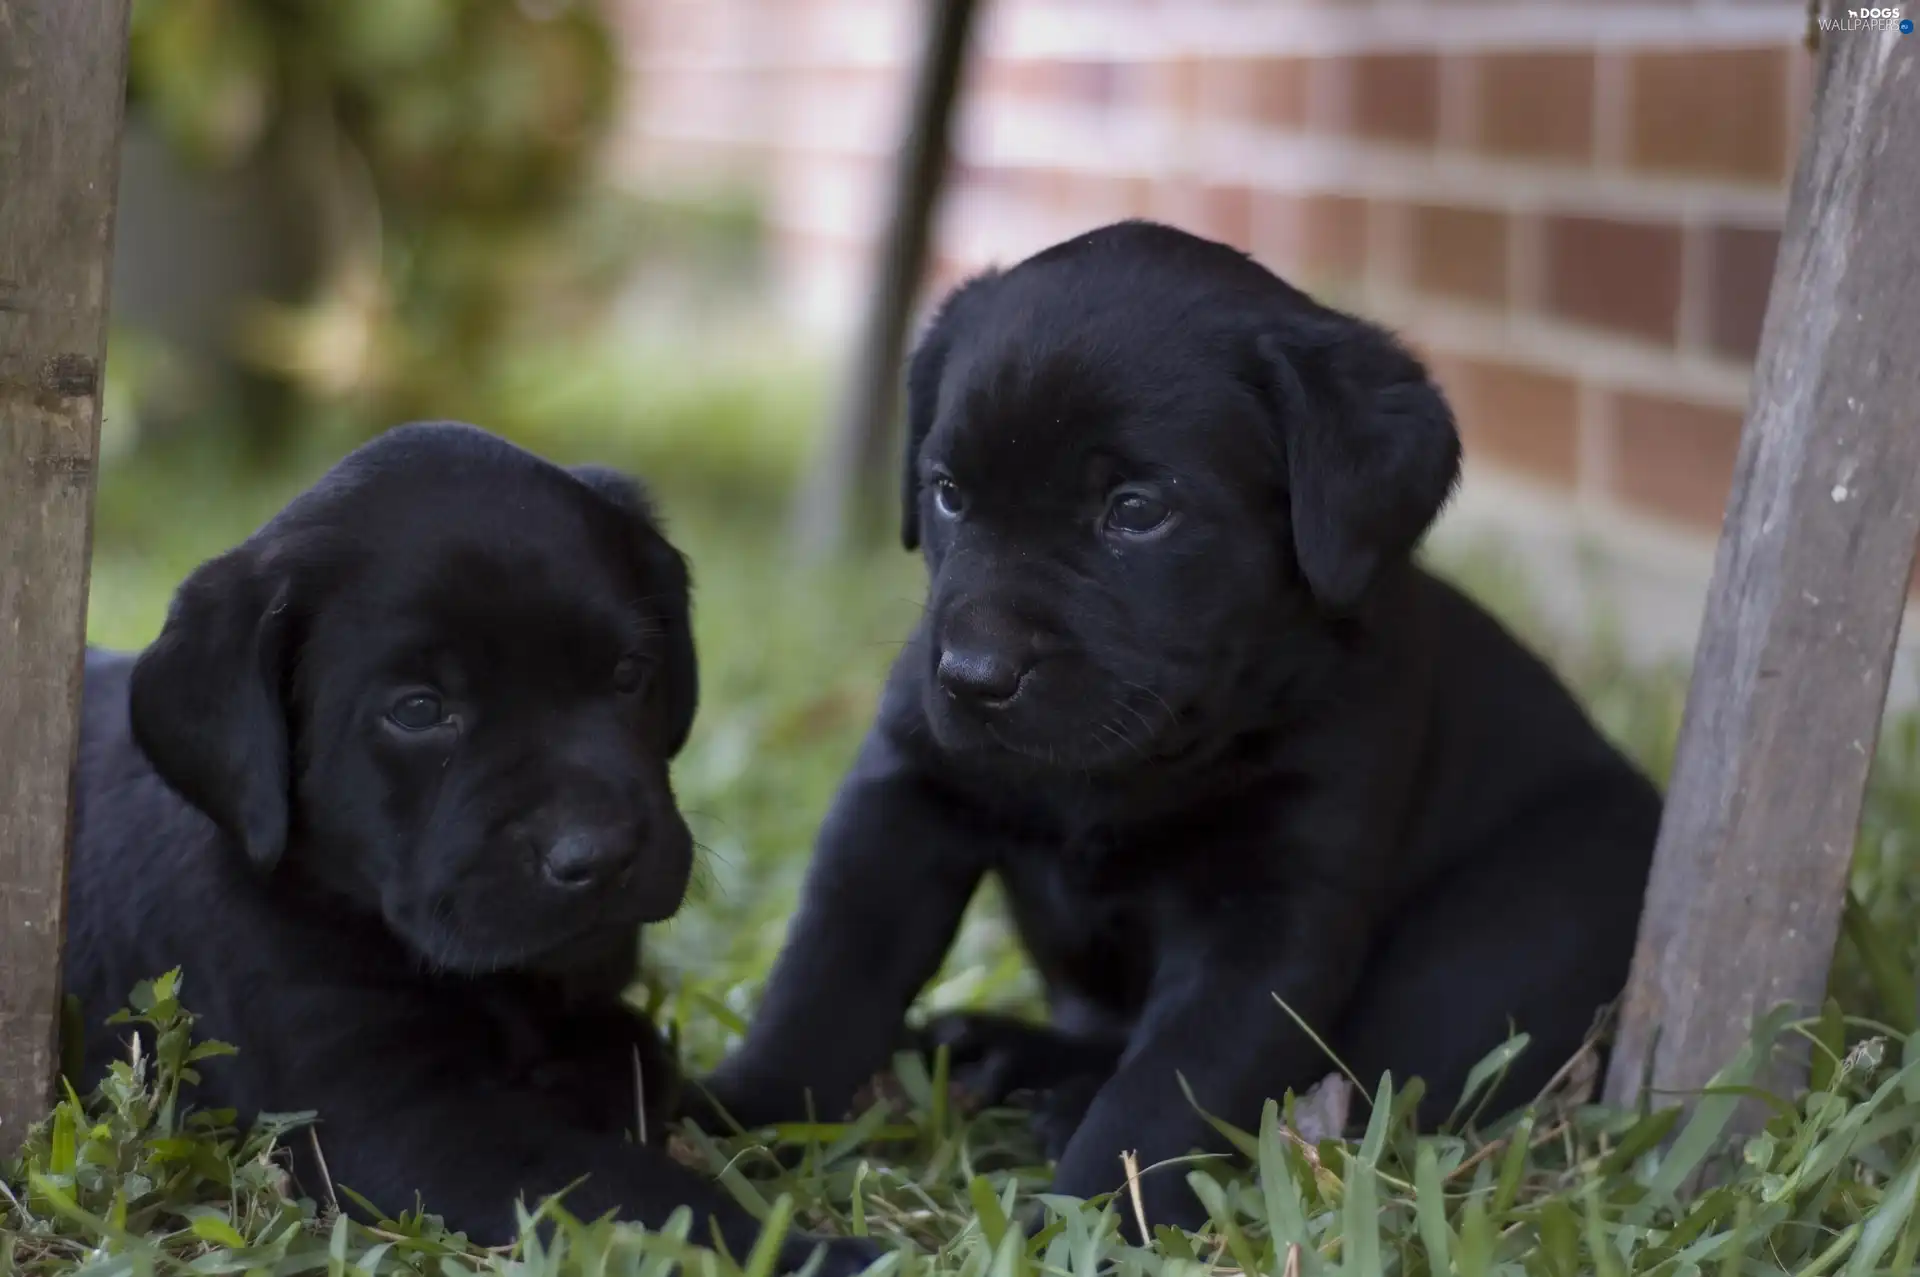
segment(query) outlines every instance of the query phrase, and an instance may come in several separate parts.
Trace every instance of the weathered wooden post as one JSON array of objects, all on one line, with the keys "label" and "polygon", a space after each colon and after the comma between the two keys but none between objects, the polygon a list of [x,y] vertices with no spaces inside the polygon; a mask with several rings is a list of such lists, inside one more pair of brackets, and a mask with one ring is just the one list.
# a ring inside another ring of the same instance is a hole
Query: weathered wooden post
[{"label": "weathered wooden post", "polygon": [[876,285],[833,432],[801,496],[796,533],[804,554],[816,557],[841,548],[851,537],[856,519],[876,504],[875,493],[885,490],[885,474],[894,428],[894,413],[912,307],[924,273],[933,218],[947,166],[950,126],[961,83],[977,0],[926,0],[926,42],[914,82],[910,111],[897,161]]},{"label": "weathered wooden post", "polygon": [[[1798,165],[1655,864],[1607,1088],[1613,1102],[1634,1101],[1644,1079],[1660,1093],[1698,1089],[1746,1041],[1754,1017],[1783,1002],[1814,1009],[1823,997],[1920,522],[1920,245],[1912,213],[1920,204],[1920,38],[1894,30],[1826,32],[1814,118]],[[1802,1064],[1779,1061],[1763,1084],[1793,1087]]]},{"label": "weathered wooden post", "polygon": [[10,1157],[28,1126],[47,1111],[57,1062],[59,979],[70,812],[70,775],[76,747],[114,211],[126,76],[129,0],[0,0],[0,1157]]}]

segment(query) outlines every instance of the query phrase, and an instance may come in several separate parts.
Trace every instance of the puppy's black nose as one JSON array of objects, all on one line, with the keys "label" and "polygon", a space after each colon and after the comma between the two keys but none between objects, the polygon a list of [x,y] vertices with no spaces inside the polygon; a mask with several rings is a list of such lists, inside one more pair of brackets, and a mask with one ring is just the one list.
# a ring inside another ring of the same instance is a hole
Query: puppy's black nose
[{"label": "puppy's black nose", "polygon": [[950,696],[981,708],[994,708],[1004,704],[1016,695],[1027,671],[1026,667],[991,652],[969,651],[950,647],[943,650],[937,668],[937,677],[942,687]]},{"label": "puppy's black nose", "polygon": [[610,833],[570,833],[562,836],[547,852],[542,865],[544,875],[555,885],[572,891],[608,885],[628,871],[638,858],[639,839],[630,834]]}]

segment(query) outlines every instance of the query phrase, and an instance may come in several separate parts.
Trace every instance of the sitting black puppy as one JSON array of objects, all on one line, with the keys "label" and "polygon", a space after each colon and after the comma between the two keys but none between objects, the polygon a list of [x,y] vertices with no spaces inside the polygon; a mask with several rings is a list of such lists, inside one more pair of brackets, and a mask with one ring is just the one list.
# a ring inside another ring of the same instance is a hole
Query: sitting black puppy
[{"label": "sitting black puppy", "polygon": [[[138,657],[88,653],[65,979],[85,1005],[87,1084],[125,1047],[103,1022],[137,982],[179,965],[202,1030],[240,1049],[205,1066],[201,1101],[240,1112],[317,1110],[319,1158],[304,1133],[293,1140],[301,1187],[324,1200],[334,1179],[391,1213],[423,1205],[485,1245],[512,1240],[516,1196],[529,1206],[585,1177],[564,1203],[585,1218],[611,1211],[656,1227],[684,1203],[741,1257],[759,1233],[755,1220],[661,1148],[675,1064],[655,1029],[620,998],[636,972],[639,925],[669,918],[683,902],[693,844],[670,791],[668,762],[688,737],[698,694],[685,568],[632,480],[604,468],[561,469],[471,426],[435,422],[396,428],[356,451],[238,548],[203,565],[179,589],[160,637]],[[828,1272],[855,1272],[875,1253],[853,1240],[829,1244]],[[818,1244],[800,1236],[782,1259],[798,1268]]]},{"label": "sitting black puppy", "polygon": [[[909,363],[904,543],[923,547],[931,579],[925,617],[895,665],[873,729],[823,826],[796,921],[744,1046],[708,1082],[710,1097],[745,1125],[840,1109],[901,1039],[903,1013],[937,966],[982,875],[996,873],[1050,997],[1051,1028],[965,1015],[931,1026],[983,1099],[1037,1090],[1059,1192],[1088,1197],[1120,1186],[1124,1150],[1148,1164],[1223,1145],[1186,1098],[1248,1130],[1266,1098],[1304,1089],[1333,1068],[1281,999],[1370,1084],[1385,1070],[1425,1079],[1424,1121],[1448,1116],[1473,1065],[1518,1027],[1532,1038],[1492,1105],[1528,1100],[1572,1054],[1624,982],[1661,805],[1655,788],[1599,735],[1554,676],[1482,610],[1409,560],[1456,481],[1460,448],[1449,408],[1416,359],[1379,328],[1317,304],[1235,250],[1138,221],[1100,229],[965,285],[946,300]],[[1144,1179],[1149,1220],[1197,1227],[1205,1215],[1177,1166]]]}]

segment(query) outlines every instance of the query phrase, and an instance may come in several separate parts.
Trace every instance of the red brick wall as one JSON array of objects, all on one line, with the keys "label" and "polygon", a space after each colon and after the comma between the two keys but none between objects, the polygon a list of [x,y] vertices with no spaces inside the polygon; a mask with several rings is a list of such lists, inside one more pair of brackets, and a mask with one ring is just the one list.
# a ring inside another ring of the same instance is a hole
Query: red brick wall
[{"label": "red brick wall", "polygon": [[[1751,0],[1740,5],[1616,0],[1348,0],[1315,5],[1297,0],[986,0],[931,283],[941,288],[989,262],[1008,262],[1088,226],[1130,215],[1151,215],[1242,246],[1299,283],[1396,326],[1426,354],[1455,403],[1467,442],[1470,471],[1556,495],[1590,527],[1642,520],[1706,544],[1721,517],[1813,66],[1803,43],[1805,0]],[[829,333],[844,325],[862,294],[921,8],[904,0],[626,0],[638,86],[620,159],[632,173],[657,184],[745,180],[764,192],[777,237],[779,283],[799,319]]]}]

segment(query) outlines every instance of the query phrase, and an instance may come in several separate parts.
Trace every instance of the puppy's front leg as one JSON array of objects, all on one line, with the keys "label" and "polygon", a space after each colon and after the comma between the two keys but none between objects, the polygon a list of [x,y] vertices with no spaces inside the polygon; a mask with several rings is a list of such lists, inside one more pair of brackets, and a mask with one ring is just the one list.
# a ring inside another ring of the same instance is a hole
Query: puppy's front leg
[{"label": "puppy's front leg", "polygon": [[[514,1240],[516,1197],[531,1211],[548,1195],[564,1192],[563,1207],[581,1220],[612,1214],[658,1230],[682,1205],[693,1213],[693,1241],[711,1245],[717,1232],[736,1260],[744,1260],[761,1233],[756,1220],[700,1173],[674,1162],[664,1149],[573,1126],[574,1107],[541,1092],[455,1086],[453,1069],[401,1076],[405,1088],[367,1086],[322,1109],[316,1140],[294,1138],[294,1156],[302,1190],[318,1199],[346,1186],[388,1212],[411,1210],[417,1201],[473,1241],[493,1247]],[[781,1247],[780,1271],[798,1271],[824,1245],[823,1277],[850,1277],[884,1254],[874,1242],[844,1236],[828,1240],[793,1232]],[[324,1171],[312,1150],[323,1149]]]},{"label": "puppy's front leg", "polygon": [[[761,1234],[758,1222],[710,1180],[675,1161],[662,1147],[637,1145],[618,1133],[580,1126],[578,1104],[537,1088],[494,1077],[476,1068],[469,1044],[449,1033],[438,1047],[420,1036],[446,1026],[414,1011],[321,1029],[274,1095],[278,1108],[318,1110],[317,1138],[295,1135],[291,1145],[302,1190],[320,1201],[349,1188],[387,1213],[413,1209],[417,1201],[481,1245],[502,1245],[515,1239],[515,1198],[533,1210],[543,1198],[565,1191],[562,1205],[577,1217],[590,1220],[609,1213],[657,1230],[681,1206],[694,1213],[693,1241],[711,1245],[715,1232],[737,1259],[743,1259]],[[881,1255],[878,1245],[864,1239],[816,1237],[790,1234],[779,1255],[781,1272],[796,1272],[818,1248],[826,1248],[823,1277],[851,1277]]]},{"label": "puppy's front leg", "polygon": [[[1125,1182],[1121,1154],[1133,1151],[1143,1169],[1195,1151],[1227,1152],[1228,1144],[1189,1103],[1179,1083],[1184,1078],[1199,1105],[1216,1117],[1243,1130],[1256,1129],[1263,1103],[1324,1075],[1331,1063],[1276,999],[1280,998],[1320,1035],[1352,991],[1365,953],[1365,928],[1342,901],[1321,896],[1288,902],[1261,920],[1239,909],[1207,930],[1173,944],[1157,971],[1147,1005],[1119,1068],[1099,1092],[1057,1166],[1054,1191],[1084,1198],[1115,1190]],[[1183,1162],[1142,1175],[1143,1205],[1148,1222],[1195,1229],[1205,1221],[1205,1210],[1185,1180],[1193,1167]],[[1277,920],[1285,939],[1276,954],[1273,937]],[[1131,1231],[1135,1227],[1130,1203],[1120,1210]]]},{"label": "puppy's front leg", "polygon": [[916,772],[878,728],[867,739],[824,824],[802,891],[801,904],[745,1042],[703,1085],[730,1118],[748,1127],[807,1117],[809,1104],[822,1121],[844,1115],[857,1089],[883,1067],[900,1041],[905,1011],[943,959],[987,864],[985,843],[954,808]]}]

